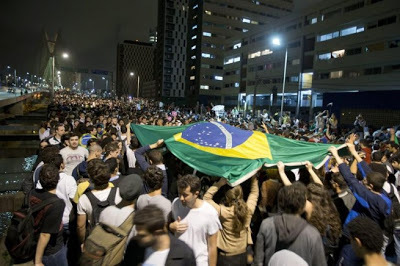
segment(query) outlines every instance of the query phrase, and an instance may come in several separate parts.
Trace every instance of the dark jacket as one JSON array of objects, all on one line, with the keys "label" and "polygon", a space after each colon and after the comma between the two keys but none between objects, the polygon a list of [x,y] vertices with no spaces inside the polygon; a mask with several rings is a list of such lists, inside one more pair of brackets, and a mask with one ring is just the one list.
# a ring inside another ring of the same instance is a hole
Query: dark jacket
[{"label": "dark jacket", "polygon": [[[165,266],[196,266],[196,260],[193,252],[191,248],[186,244],[182,241],[171,235],[170,236],[170,250],[168,254]],[[139,246],[137,242],[133,238],[129,243],[127,247],[122,265],[133,266],[142,264],[145,260],[144,258],[145,252],[145,248]]]},{"label": "dark jacket", "polygon": [[[390,214],[391,206],[391,202],[384,191],[379,195],[372,192],[359,182],[351,172],[349,166],[344,163],[339,165],[339,170],[355,197],[356,201],[352,209],[349,213],[345,222],[345,226],[352,220],[358,216],[365,216],[372,219],[374,221],[379,224],[382,229],[384,229],[384,221],[386,217]],[[364,178],[371,170],[370,168],[364,161],[358,164],[359,169]]]},{"label": "dark jacket", "polygon": [[[149,168],[150,165],[146,160],[144,156],[145,153],[150,150],[150,145],[146,145],[146,146],[140,148],[136,150],[135,151],[135,155],[137,162],[142,170],[145,171]],[[162,195],[167,198],[168,194],[168,179],[166,170],[162,170],[164,178],[163,180],[162,189]],[[144,194],[146,194],[150,192],[150,190],[144,182]]]},{"label": "dark jacket", "polygon": [[324,250],[322,240],[318,230],[306,222],[303,218],[294,215],[284,214],[265,219],[262,223],[258,234],[255,253],[255,261],[254,265],[268,265],[269,262],[273,254],[279,250],[286,249],[295,253],[301,257],[311,266],[322,266],[327,265],[324,253]]}]

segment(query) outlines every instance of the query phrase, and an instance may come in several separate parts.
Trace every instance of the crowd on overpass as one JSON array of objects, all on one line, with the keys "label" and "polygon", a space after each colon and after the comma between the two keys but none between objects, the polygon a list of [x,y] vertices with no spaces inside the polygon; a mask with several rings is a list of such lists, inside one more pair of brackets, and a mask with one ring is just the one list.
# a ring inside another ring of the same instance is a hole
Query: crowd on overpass
[{"label": "crowd on overpass", "polygon": [[[361,114],[357,116],[352,128],[341,128],[334,114],[324,111],[316,114],[314,121],[307,122],[291,117],[289,113],[275,115],[264,112],[258,117],[242,114],[235,108],[216,115],[212,106],[206,107],[199,105],[193,107],[168,105],[158,101],[138,98],[119,100],[84,97],[75,94],[58,92],[48,110],[48,120],[43,122],[39,131],[40,151],[33,176],[23,182],[23,189],[32,206],[54,199],[45,208],[34,214],[37,241],[34,254],[22,261],[14,255],[15,263],[24,263],[27,259],[36,265],[88,265],[94,263],[101,265],[276,265],[393,265],[400,262],[400,199],[399,195],[400,155],[398,139],[400,132],[396,127],[371,129]],[[345,153],[339,152],[335,145],[330,148],[330,159],[318,170],[308,161],[305,166],[293,169],[280,161],[274,168],[262,168],[252,178],[232,188],[223,177],[206,175],[195,171],[165,149],[163,138],[149,145],[141,146],[131,124],[150,125],[164,127],[181,126],[203,121],[218,121],[244,130],[259,131],[305,142],[346,145]]]}]

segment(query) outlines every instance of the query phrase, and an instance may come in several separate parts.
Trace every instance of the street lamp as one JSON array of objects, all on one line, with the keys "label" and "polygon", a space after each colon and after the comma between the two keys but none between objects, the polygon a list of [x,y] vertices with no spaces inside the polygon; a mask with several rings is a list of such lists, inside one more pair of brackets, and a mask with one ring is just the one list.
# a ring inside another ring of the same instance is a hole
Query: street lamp
[{"label": "street lamp", "polygon": [[92,90],[94,90],[94,80],[90,79],[89,78],[89,82],[93,82]]},{"label": "street lamp", "polygon": [[[287,54],[288,56],[287,44],[285,47],[285,54],[284,71],[283,76],[282,91],[281,108],[280,112],[280,116],[283,117],[283,111],[284,101],[285,85],[286,79],[287,61]],[[281,46],[281,40],[278,38],[273,38],[272,43],[273,45],[277,46]]]},{"label": "street lamp", "polygon": [[[140,81],[140,77],[141,76],[137,75],[138,80],[137,87],[137,98],[139,98],[139,94],[140,88],[139,89]],[[134,72],[130,72],[130,74],[129,74],[131,77],[134,76]]]},{"label": "street lamp", "polygon": [[108,89],[108,79],[107,79],[104,77],[102,77],[102,80],[105,80],[106,87],[105,88],[107,93]]},{"label": "street lamp", "polygon": [[[54,94],[54,87],[55,71],[55,54],[53,53],[51,57],[52,59],[52,86],[50,92],[50,96],[51,100],[53,100]],[[63,52],[62,57],[65,59],[69,58],[69,54],[65,53],[64,54]]]}]

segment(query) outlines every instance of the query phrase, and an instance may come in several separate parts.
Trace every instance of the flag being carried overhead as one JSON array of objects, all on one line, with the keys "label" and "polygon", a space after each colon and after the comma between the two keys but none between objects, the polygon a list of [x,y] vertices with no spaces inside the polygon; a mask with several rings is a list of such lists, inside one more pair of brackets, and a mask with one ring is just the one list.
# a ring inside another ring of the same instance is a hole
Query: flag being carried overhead
[{"label": "flag being carried overhead", "polygon": [[[328,149],[331,145],[298,141],[256,131],[252,131],[242,130],[229,125],[217,122],[209,122],[205,123],[199,123],[179,128],[175,127],[166,127],[131,125],[142,145],[154,142],[148,140],[146,136],[156,136],[158,131],[161,133],[159,138],[164,138],[168,149],[178,158],[190,166],[199,171],[208,175],[225,177],[231,185],[238,185],[256,173],[263,165],[267,166],[274,166],[279,160],[290,166],[298,166],[303,165],[305,161],[309,161],[319,168],[328,158]],[[182,130],[179,134],[176,132]],[[147,134],[143,134],[146,130]]]}]

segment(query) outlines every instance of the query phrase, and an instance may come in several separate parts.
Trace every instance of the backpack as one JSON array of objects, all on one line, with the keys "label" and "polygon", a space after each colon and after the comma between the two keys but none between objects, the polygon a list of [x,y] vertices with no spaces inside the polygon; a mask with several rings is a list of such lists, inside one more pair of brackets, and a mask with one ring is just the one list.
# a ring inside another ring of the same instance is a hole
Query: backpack
[{"label": "backpack", "polygon": [[106,200],[105,201],[101,201],[96,197],[94,195],[91,190],[89,190],[84,193],[88,198],[92,207],[92,213],[90,221],[89,228],[88,232],[90,233],[93,228],[99,223],[99,218],[102,211],[107,207],[116,205],[115,201],[116,191],[116,187],[112,187],[108,196]]},{"label": "backpack", "polygon": [[133,226],[133,220],[134,212],[132,212],[124,222],[118,227],[109,225],[102,223],[97,224],[85,241],[84,246],[84,250],[81,257],[80,265],[87,265],[98,266],[102,265],[107,266],[118,265],[123,259],[125,248],[128,237]]},{"label": "backpack", "polygon": [[[32,207],[29,201],[30,197],[30,193],[28,193],[25,199],[25,203],[22,208],[15,212],[11,220],[11,223],[7,231],[7,234],[5,240],[5,245],[11,257],[17,262],[22,262],[32,260],[34,257],[36,249],[41,221],[44,216],[46,210],[40,212],[43,209],[47,206],[54,203],[60,199],[54,197],[44,200]],[[33,214],[38,212],[40,213],[34,217]]]}]

